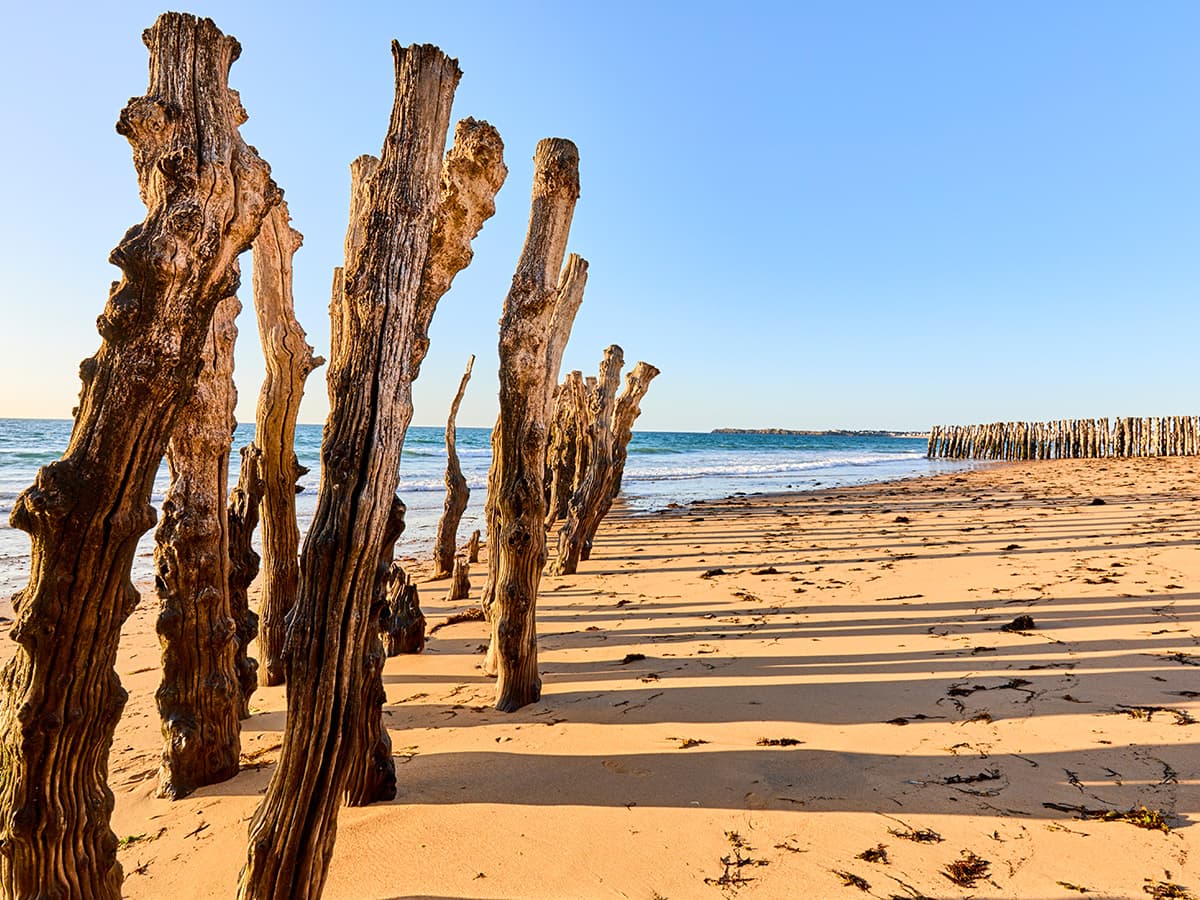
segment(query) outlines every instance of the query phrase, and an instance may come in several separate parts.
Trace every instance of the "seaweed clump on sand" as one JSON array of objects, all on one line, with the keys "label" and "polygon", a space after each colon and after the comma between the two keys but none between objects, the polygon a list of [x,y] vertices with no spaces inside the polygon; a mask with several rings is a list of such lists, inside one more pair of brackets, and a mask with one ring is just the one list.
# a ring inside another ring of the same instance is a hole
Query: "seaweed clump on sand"
[{"label": "seaweed clump on sand", "polygon": [[946,866],[942,874],[957,885],[963,887],[974,887],[977,881],[987,877],[990,863],[969,850],[964,850],[962,854],[962,858],[951,863]]},{"label": "seaweed clump on sand", "polygon": [[1156,900],[1195,900],[1195,896],[1182,886],[1171,882],[1163,882],[1146,879],[1142,890]]},{"label": "seaweed clump on sand", "polygon": [[856,855],[856,858],[861,859],[868,862],[885,864],[891,864],[887,852],[885,844],[878,844],[874,847],[868,849]]},{"label": "seaweed clump on sand", "polygon": [[870,884],[864,878],[849,872],[841,870],[833,870],[833,872],[842,882],[844,886],[857,888],[861,891],[865,892],[869,892],[871,888]]},{"label": "seaweed clump on sand", "polygon": [[889,834],[902,839],[912,841],[918,843],[938,843],[943,841],[943,837],[938,833],[930,829],[915,829],[905,826],[904,830],[889,828],[888,830]]},{"label": "seaweed clump on sand", "polygon": [[1172,828],[1161,811],[1139,806],[1126,811],[1104,810],[1072,805],[1049,803],[1042,803],[1044,808],[1073,813],[1081,820],[1122,821],[1147,830],[1158,830],[1169,834]]}]

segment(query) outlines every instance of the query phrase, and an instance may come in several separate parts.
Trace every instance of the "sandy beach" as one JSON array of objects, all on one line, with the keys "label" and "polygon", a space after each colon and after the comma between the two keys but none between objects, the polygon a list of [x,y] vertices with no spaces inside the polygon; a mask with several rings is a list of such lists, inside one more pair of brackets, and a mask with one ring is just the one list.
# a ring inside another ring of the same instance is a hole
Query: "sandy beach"
[{"label": "sandy beach", "polygon": [[[578,577],[544,579],[539,614],[543,700],[509,716],[491,710],[492,684],[479,670],[484,623],[441,624],[465,605],[442,602],[446,581],[422,584],[422,602],[432,633],[425,654],[388,660],[384,683],[401,796],[393,803],[342,811],[326,896],[337,898],[434,897],[1001,897],[1030,898],[1183,896],[1171,884],[1200,895],[1195,824],[1200,808],[1194,722],[1200,716],[1198,671],[1200,484],[1191,458],[1015,463],[954,475],[783,496],[735,497],[646,516],[610,515]],[[158,753],[156,599],[148,592],[125,628],[118,669],[130,696],[110,757],[127,897],[231,897],[245,856],[246,827],[271,774],[282,731],[283,689],[259,689],[243,729],[243,773],[175,803],[153,797]]]}]

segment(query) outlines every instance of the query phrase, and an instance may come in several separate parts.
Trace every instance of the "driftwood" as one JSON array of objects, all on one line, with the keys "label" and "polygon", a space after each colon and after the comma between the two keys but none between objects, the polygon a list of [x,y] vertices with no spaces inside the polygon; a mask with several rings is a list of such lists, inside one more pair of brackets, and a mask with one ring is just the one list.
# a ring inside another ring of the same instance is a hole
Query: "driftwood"
[{"label": "driftwood", "polygon": [[360,717],[380,717],[375,686],[364,687],[363,651],[371,608],[405,433],[412,416],[411,386],[428,346],[427,331],[437,302],[453,276],[469,259],[469,240],[494,210],[493,197],[503,179],[502,144],[490,125],[467,120],[459,124],[453,149],[442,165],[452,97],[461,73],[456,62],[431,45],[402,48],[393,42],[397,95],[381,158],[364,185],[367,199],[350,230],[361,230],[335,286],[333,350],[328,379],[332,410],[324,432],[320,488],[314,520],[305,542],[298,599],[290,618],[284,660],[288,686],[287,718],[279,764],[250,826],[249,857],[239,887],[242,898],[311,898],[321,893],[334,840],[338,807],[356,754],[373,754],[376,748],[342,736],[358,733]]},{"label": "driftwood", "polygon": [[475,357],[471,354],[450,409],[445,435],[447,462],[445,481],[447,491],[442,515],[437,528],[434,552],[434,579],[444,578],[451,574],[454,563],[457,529],[469,501],[470,492],[466,479],[463,475],[456,450],[456,416],[470,378]]},{"label": "driftwood", "polygon": [[485,667],[498,675],[495,706],[501,711],[512,711],[539,699],[541,684],[537,668],[535,605],[545,555],[545,487],[546,421],[557,374],[549,371],[557,304],[578,289],[572,286],[586,278],[586,263],[575,255],[563,266],[572,214],[579,194],[578,152],[574,144],[565,139],[544,139],[537,145],[530,220],[524,247],[503,310],[500,327],[499,416],[492,436],[493,456],[489,480],[489,589],[484,601],[490,603],[491,641]]},{"label": "driftwood", "polygon": [[557,554],[551,571],[558,575],[575,574],[586,543],[597,527],[605,498],[610,498],[613,472],[613,419],[624,353],[618,345],[610,345],[605,351],[600,366],[597,391],[588,399],[588,423],[590,451],[587,472],[579,488],[570,499],[567,516],[559,532]]},{"label": "driftwood", "polygon": [[426,620],[420,608],[418,589],[399,565],[394,564],[390,567],[387,595],[388,616],[384,624],[384,638],[387,656],[391,657],[401,654],[415,654],[423,651],[426,637]]},{"label": "driftwood", "polygon": [[465,599],[470,595],[469,563],[462,554],[455,557],[452,573],[451,584],[446,597],[447,603]]},{"label": "driftwood", "polygon": [[236,131],[247,116],[226,80],[240,46],[208,20],[168,12],[143,35],[151,56],[148,94],[130,101],[120,116],[118,131],[130,140],[147,218],[128,231],[109,259],[123,270],[97,323],[103,340],[98,353],[81,364],[82,392],[69,445],[61,459],[44,467],[15,503],[10,523],[32,537],[30,583],[12,598],[17,620],[10,634],[19,646],[3,670],[0,715],[0,890],[6,897],[64,896],[119,897],[122,875],[109,822],[114,796],[105,784],[111,740],[127,696],[113,670],[121,626],[139,599],[128,577],[138,538],[156,522],[149,500],[154,477],[180,412],[194,386],[201,353],[215,306],[238,289],[236,257],[249,246],[265,214],[280,197],[266,166]]},{"label": "driftwood", "polygon": [[263,570],[259,643],[262,660],[260,675],[264,686],[284,683],[283,649],[285,636],[285,618],[295,601],[299,575],[297,552],[299,541],[295,502],[298,480],[308,470],[300,466],[293,450],[297,416],[307,376],[324,362],[307,343],[305,332],[295,317],[292,286],[292,260],[304,237],[292,227],[285,201],[271,211],[253,245],[253,298],[266,372],[257,403],[255,441],[262,454],[262,475],[265,485],[262,516]]},{"label": "driftwood", "polygon": [[608,477],[609,489],[601,496],[598,509],[591,519],[584,540],[581,556],[583,560],[589,559],[598,527],[610,510],[613,502],[620,492],[632,434],[633,424],[641,413],[640,404],[647,392],[651,381],[660,374],[660,369],[640,360],[626,376],[624,389],[617,399],[613,416],[610,473]]},{"label": "driftwood", "polygon": [[480,530],[476,528],[473,532],[466,546],[467,560],[471,563],[477,563],[479,559],[480,542],[481,534]]},{"label": "driftwood", "polygon": [[156,695],[164,742],[158,776],[157,796],[178,800],[202,786],[227,780],[237,773],[239,767],[241,694],[235,664],[237,641],[229,594],[231,562],[228,534],[227,488],[236,396],[233,383],[235,319],[242,306],[234,295],[218,304],[203,350],[198,381],[167,446],[170,480],[155,538],[155,586],[161,605],[156,625],[162,649],[162,679]]},{"label": "driftwood", "polygon": [[250,716],[249,701],[258,684],[258,661],[248,655],[248,648],[257,636],[259,617],[248,605],[248,589],[260,569],[260,555],[252,548],[252,538],[259,521],[259,511],[265,488],[262,473],[262,455],[260,450],[252,443],[242,448],[238,482],[231,494],[228,509],[229,546],[230,550],[229,602],[237,639],[235,666],[241,697],[239,718],[244,719]]}]

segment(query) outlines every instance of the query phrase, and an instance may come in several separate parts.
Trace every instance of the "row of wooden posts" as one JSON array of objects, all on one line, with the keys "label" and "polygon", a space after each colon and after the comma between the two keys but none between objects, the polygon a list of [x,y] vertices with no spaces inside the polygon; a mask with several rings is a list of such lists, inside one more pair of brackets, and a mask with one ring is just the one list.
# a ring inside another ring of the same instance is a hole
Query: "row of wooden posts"
[{"label": "row of wooden posts", "polygon": [[[16,652],[0,673],[0,898],[83,896],[114,900],[122,894],[107,759],[126,696],[114,669],[122,625],[139,601],[129,575],[138,538],[156,522],[149,495],[162,457],[169,454],[172,476],[156,535],[155,561],[164,675],[156,695],[164,739],[159,775],[159,796],[177,798],[238,772],[241,722],[257,684],[287,684],[284,733],[277,766],[252,823],[237,895],[244,900],[317,898],[323,889],[341,803],[364,804],[396,796],[395,766],[382,716],[384,659],[395,653],[420,651],[425,635],[414,584],[392,560],[406,510],[396,493],[403,442],[413,414],[412,386],[429,346],[429,327],[438,302],[464,267],[507,173],[499,132],[486,122],[464,118],[446,152],[452,100],[461,74],[457,62],[432,45],[394,46],[395,99],[381,156],[361,156],[351,164],[351,200],[343,266],[335,268],[331,300],[330,411],[323,436],[317,506],[302,549],[293,501],[301,468],[292,449],[305,378],[324,361],[312,353],[292,308],[292,257],[301,242],[267,164],[238,133],[246,114],[227,77],[242,48],[208,19],[166,12],[143,34],[151,57],[149,90],[123,109],[117,130],[130,141],[147,214],[109,257],[123,270],[98,321],[102,347],[81,365],[82,391],[68,448],[15,501],[11,522],[32,537],[30,581],[14,598]],[[553,137],[537,144],[528,233],[502,312],[499,340],[500,411],[493,433],[486,509],[489,567],[480,607],[491,628],[485,672],[496,677],[496,708],[511,711],[540,698],[535,607],[547,554],[547,532],[561,519],[552,573],[573,573],[619,489],[631,428],[655,367],[634,365],[618,398],[621,348],[608,347],[596,380],[572,371],[558,387],[562,357],[586,283],[588,262],[566,248],[579,189],[578,152],[572,141]],[[237,488],[226,497],[235,393],[232,378],[241,253],[253,249],[254,305],[268,370],[257,412],[255,443],[244,450]],[[447,501],[435,548],[435,570],[462,597],[469,563],[479,558],[479,532],[458,552],[457,529],[466,501],[454,443],[454,419],[471,371],[469,364],[447,421]],[[262,515],[262,599],[257,617],[246,601],[259,561],[250,541]],[[257,634],[261,665],[246,654]]]},{"label": "row of wooden posts", "polygon": [[1170,416],[1166,417],[1135,417],[1070,420],[1056,420],[1045,422],[1001,422],[963,426],[933,426],[928,439],[927,456],[932,459],[1026,460],[1083,458],[1171,456],[1191,456],[1200,454],[1200,416]]}]

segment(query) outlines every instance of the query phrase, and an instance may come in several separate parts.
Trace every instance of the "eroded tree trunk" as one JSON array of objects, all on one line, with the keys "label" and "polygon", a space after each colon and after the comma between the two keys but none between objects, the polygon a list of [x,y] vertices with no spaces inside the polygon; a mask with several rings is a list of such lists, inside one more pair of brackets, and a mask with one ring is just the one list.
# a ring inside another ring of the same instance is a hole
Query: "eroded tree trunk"
[{"label": "eroded tree trunk", "polygon": [[305,332],[295,317],[293,297],[293,257],[304,237],[292,227],[286,201],[271,211],[253,245],[253,288],[254,304],[266,370],[257,405],[255,443],[261,451],[265,488],[262,516],[263,568],[259,642],[262,664],[259,670],[263,685],[280,685],[284,678],[282,652],[285,636],[285,618],[295,601],[299,575],[297,550],[299,545],[295,500],[298,479],[308,471],[299,465],[294,450],[296,422],[307,376],[324,362],[307,342]]},{"label": "eroded tree trunk", "polygon": [[443,511],[436,534],[434,556],[434,579],[444,578],[451,574],[454,564],[457,530],[462,516],[469,502],[470,491],[460,466],[456,450],[456,416],[470,378],[475,357],[471,354],[450,409],[445,435],[447,458],[445,481],[447,491]]},{"label": "eroded tree trunk", "polygon": [[502,143],[492,127],[468,119],[458,125],[454,147],[442,165],[452,97],[461,73],[455,61],[431,45],[402,48],[393,42],[397,95],[380,161],[364,186],[368,200],[350,228],[362,234],[335,285],[333,351],[329,377],[331,411],[323,438],[321,480],[315,516],[305,541],[298,598],[290,619],[284,657],[287,683],[287,722],[279,763],[251,827],[248,861],[238,888],[242,898],[311,898],[321,893],[335,836],[337,811],[354,755],[375,752],[354,739],[361,718],[380,715],[368,702],[362,653],[374,595],[405,433],[412,416],[411,386],[428,346],[428,327],[438,300],[470,257],[469,241],[494,210],[494,196],[503,180]]},{"label": "eroded tree trunk", "polygon": [[641,412],[640,403],[647,393],[650,382],[661,372],[654,366],[640,360],[626,376],[624,388],[617,400],[613,415],[612,434],[611,463],[609,468],[608,489],[601,497],[597,513],[590,519],[581,554],[583,560],[589,559],[598,527],[610,510],[615,499],[620,494],[628,453],[628,446],[632,439],[632,427]]},{"label": "eroded tree trunk", "polygon": [[238,483],[231,494],[228,510],[228,522],[231,568],[229,584],[230,611],[235,624],[237,643],[235,666],[241,697],[239,718],[244,719],[250,716],[249,701],[257,686],[258,661],[248,655],[248,650],[258,633],[259,616],[249,607],[248,590],[259,571],[261,557],[252,547],[253,534],[259,523],[259,511],[265,488],[262,472],[262,452],[252,443],[242,448]]},{"label": "eroded tree trunk", "polygon": [[493,435],[493,458],[489,481],[493,520],[488,523],[489,558],[492,562],[489,663],[498,675],[495,706],[510,712],[539,699],[541,682],[537,667],[535,602],[545,558],[545,494],[546,422],[557,373],[550,373],[551,336],[558,303],[573,291],[572,283],[586,278],[586,264],[576,255],[562,267],[575,203],[579,195],[578,152],[572,141],[544,138],[536,149],[531,211],[526,241],[504,307],[500,326],[499,415]]},{"label": "eroded tree trunk", "polygon": [[163,503],[162,518],[155,535],[155,586],[162,606],[156,626],[162,648],[162,679],[156,695],[164,742],[158,776],[157,796],[178,800],[202,786],[223,781],[237,774],[239,761],[241,694],[235,664],[237,641],[229,594],[231,570],[227,504],[230,446],[234,423],[233,351],[237,333],[235,321],[242,304],[232,295],[217,306],[203,351],[199,379],[167,446],[171,481]]},{"label": "eroded tree trunk", "polygon": [[600,364],[597,391],[589,397],[588,418],[589,441],[591,448],[587,472],[582,484],[571,498],[566,519],[559,532],[557,554],[551,571],[557,575],[575,574],[586,543],[598,524],[604,500],[610,496],[612,482],[613,442],[613,418],[623,359],[623,351],[618,345],[609,345]]},{"label": "eroded tree trunk", "polygon": [[479,559],[480,542],[481,534],[480,529],[475,529],[468,541],[466,548],[468,562],[473,563],[477,563]]},{"label": "eroded tree trunk", "polygon": [[14,596],[16,653],[4,667],[0,726],[0,891],[9,898],[64,896],[119,897],[122,874],[109,821],[114,799],[106,784],[109,747],[126,695],[113,668],[122,624],[138,601],[128,576],[138,539],[156,520],[149,502],[153,480],[182,407],[194,388],[201,352],[216,304],[237,291],[236,262],[279,195],[266,165],[241,139],[237,128],[247,117],[226,79],[240,46],[208,20],[168,12],[143,36],[150,53],[150,84],[146,96],[129,101],[116,128],[131,141],[147,218],[128,232],[109,258],[123,271],[98,322],[103,341],[97,354],[81,364],[82,392],[69,445],[61,459],[44,467],[15,503],[10,524],[32,536],[30,583]]}]

